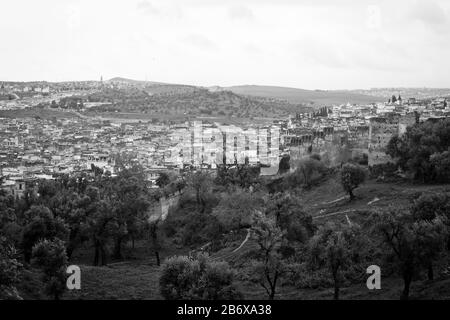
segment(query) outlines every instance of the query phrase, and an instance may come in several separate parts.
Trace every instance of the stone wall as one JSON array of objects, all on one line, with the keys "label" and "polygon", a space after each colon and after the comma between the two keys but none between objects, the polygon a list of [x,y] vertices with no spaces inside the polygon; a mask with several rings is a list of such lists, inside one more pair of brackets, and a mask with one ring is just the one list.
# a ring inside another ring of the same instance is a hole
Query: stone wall
[{"label": "stone wall", "polygon": [[290,152],[291,160],[295,161],[309,156],[312,154],[319,154],[324,162],[328,165],[335,166],[347,161],[353,157],[368,153],[369,131],[369,126],[360,126],[350,130],[334,130],[322,131],[318,133],[305,134],[291,139],[289,140],[290,146]]},{"label": "stone wall", "polygon": [[405,133],[407,127],[412,125],[417,121],[415,113],[404,116],[394,114],[389,116],[370,118],[369,134],[368,157],[368,162],[369,166],[386,163],[395,161],[390,156],[386,154],[386,148],[391,138],[395,135],[401,135]]},{"label": "stone wall", "polygon": [[324,162],[328,165],[333,166],[339,165],[357,156],[362,157],[365,153],[368,157],[368,162],[369,166],[391,162],[394,161],[385,153],[388,142],[395,135],[401,135],[405,133],[407,127],[412,125],[419,120],[416,114],[412,113],[405,116],[393,114],[387,116],[371,118],[369,125],[353,127],[347,130],[335,130],[332,128],[325,128],[320,131],[308,130],[301,127],[291,135],[285,136],[285,144],[289,147],[291,159],[293,162],[309,156],[312,154],[319,154]]},{"label": "stone wall", "polygon": [[149,221],[160,219],[163,221],[165,220],[168,214],[170,209],[178,204],[180,198],[182,193],[178,192],[175,193],[170,195],[166,197],[161,197],[156,205],[151,208],[149,215]]}]

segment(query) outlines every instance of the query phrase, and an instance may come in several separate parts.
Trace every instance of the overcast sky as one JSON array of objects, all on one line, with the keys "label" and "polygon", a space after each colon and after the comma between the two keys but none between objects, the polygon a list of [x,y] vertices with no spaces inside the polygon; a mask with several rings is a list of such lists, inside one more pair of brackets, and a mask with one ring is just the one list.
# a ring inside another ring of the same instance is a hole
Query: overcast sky
[{"label": "overcast sky", "polygon": [[136,79],[209,86],[220,85],[256,84],[286,86],[309,89],[348,89],[395,86],[436,87],[450,87],[450,1],[446,0],[235,0],[42,0],[0,0],[1,13],[0,26],[0,80],[22,81],[39,80],[57,81],[68,80],[94,80],[118,76]]}]

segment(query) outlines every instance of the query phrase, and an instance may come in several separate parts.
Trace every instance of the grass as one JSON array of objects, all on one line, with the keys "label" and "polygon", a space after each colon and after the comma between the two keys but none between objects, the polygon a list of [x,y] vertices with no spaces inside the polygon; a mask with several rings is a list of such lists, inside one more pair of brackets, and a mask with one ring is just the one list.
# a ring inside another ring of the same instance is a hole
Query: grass
[{"label": "grass", "polygon": [[[64,299],[87,299],[91,300],[116,299],[158,300],[162,299],[159,290],[159,284],[160,268],[154,265],[125,262],[104,267],[80,266],[82,271],[81,281],[82,289],[68,292],[64,295]],[[388,299],[397,300],[400,296],[403,284],[400,278],[381,278],[381,290],[368,290],[365,282],[341,289],[341,300],[349,299],[353,300]],[[410,299],[450,299],[450,277],[442,277],[432,281],[422,280],[412,282]],[[299,289],[292,286],[280,286],[277,291],[276,299],[302,300],[312,300],[333,299],[333,288]],[[256,284],[238,281],[238,286],[244,295],[245,299],[267,299],[266,293],[263,288]]]},{"label": "grass", "polygon": [[[446,192],[450,191],[450,185],[429,185],[411,184],[410,182],[402,181],[388,183],[378,182],[374,180],[369,180],[355,189],[354,193],[356,197],[353,201],[349,201],[348,197],[344,192],[340,184],[338,175],[326,181],[320,185],[310,190],[301,191],[299,195],[303,202],[305,211],[316,217],[316,221],[321,221],[336,220],[346,222],[345,213],[351,218],[361,222],[365,217],[364,212],[375,210],[381,210],[393,207],[401,209],[409,209],[414,199],[416,199],[418,194],[423,193]],[[341,214],[331,215],[337,212],[344,212]],[[330,215],[329,219],[325,215]]]},{"label": "grass", "polygon": [[75,290],[71,291],[65,295],[65,299],[79,299],[100,300],[104,299],[113,300],[119,299],[148,300],[160,300],[162,298],[159,292],[159,267],[153,264],[120,263],[111,265],[104,267],[96,267],[84,265],[80,266],[81,270],[81,290]]}]

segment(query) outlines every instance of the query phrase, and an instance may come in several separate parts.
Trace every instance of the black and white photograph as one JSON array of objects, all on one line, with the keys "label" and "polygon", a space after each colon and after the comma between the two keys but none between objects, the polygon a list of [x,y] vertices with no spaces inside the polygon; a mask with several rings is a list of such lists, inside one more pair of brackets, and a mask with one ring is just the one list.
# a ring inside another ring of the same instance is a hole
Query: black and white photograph
[{"label": "black and white photograph", "polygon": [[282,309],[278,303],[301,300],[340,303],[373,300],[450,300],[450,0],[163,0],[0,0],[0,275],[0,300],[12,300],[16,309],[27,300],[43,300],[54,305],[84,300],[144,300],[153,306],[171,303],[163,313],[181,319],[196,319],[231,316],[272,318]]}]

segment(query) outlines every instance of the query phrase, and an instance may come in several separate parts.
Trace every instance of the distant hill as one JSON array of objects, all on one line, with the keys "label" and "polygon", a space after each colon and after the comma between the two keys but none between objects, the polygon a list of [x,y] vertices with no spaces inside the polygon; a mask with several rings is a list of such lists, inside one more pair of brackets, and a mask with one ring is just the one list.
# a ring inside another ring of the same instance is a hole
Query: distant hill
[{"label": "distant hill", "polygon": [[[357,104],[379,102],[384,101],[383,98],[371,96],[344,90],[309,90],[285,87],[250,85],[241,85],[222,88],[225,90],[229,90],[235,93],[243,95],[264,97],[269,98],[283,99],[291,103],[311,103],[320,106],[334,104],[356,103]],[[218,90],[216,86],[214,90]]]},{"label": "distant hill", "polygon": [[105,81],[108,83],[127,83],[137,85],[137,84],[146,85],[158,85],[165,84],[167,83],[160,82],[148,81],[140,80],[136,80],[127,78],[119,77],[115,77]]},{"label": "distant hill", "polygon": [[[295,88],[275,86],[249,85],[239,85],[227,87],[213,86],[206,88],[211,92],[230,91],[236,94],[255,97],[283,100],[293,104],[311,104],[318,107],[325,105],[350,103],[353,104],[364,104],[385,101],[384,97],[376,96],[350,90],[310,90]],[[202,87],[190,86],[192,85],[173,84],[158,82],[134,80],[120,77],[116,77],[107,81],[113,83],[121,83],[144,87],[149,94],[191,92]]]},{"label": "distant hill", "polygon": [[[176,87],[176,85],[162,85],[153,87],[116,89],[105,88],[101,91],[88,96],[88,101],[93,102],[110,102],[110,104],[94,107],[90,110],[100,112],[137,112],[173,115],[208,116],[225,116],[242,118],[261,117],[284,117],[290,114],[294,115],[298,112],[308,112],[312,109],[300,104],[295,104],[284,101],[271,98],[259,97],[253,97],[241,95],[225,90],[213,92],[203,88],[186,86]],[[161,92],[154,92],[156,89],[161,89]]]},{"label": "distant hill", "polygon": [[161,82],[147,81],[136,80],[119,77],[115,77],[106,81],[108,83],[115,85],[119,84],[120,85],[129,85],[140,88],[146,92],[150,95],[159,94],[176,94],[195,91],[199,87],[189,85],[177,84],[165,83]]}]

